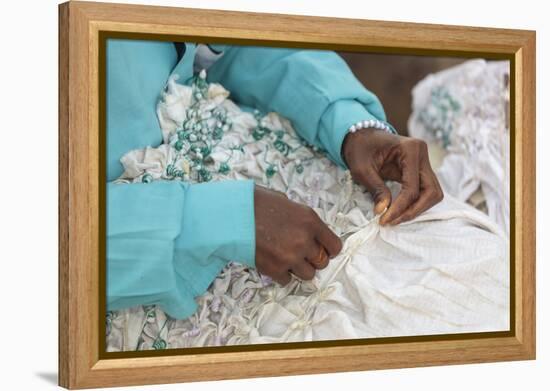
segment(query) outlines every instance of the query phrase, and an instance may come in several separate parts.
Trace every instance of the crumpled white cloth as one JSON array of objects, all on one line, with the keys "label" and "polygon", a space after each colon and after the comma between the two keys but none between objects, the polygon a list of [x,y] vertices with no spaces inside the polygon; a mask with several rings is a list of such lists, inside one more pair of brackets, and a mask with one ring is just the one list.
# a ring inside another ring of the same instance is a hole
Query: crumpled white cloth
[{"label": "crumpled white cloth", "polygon": [[[107,343],[109,351],[342,339],[508,330],[509,326],[509,265],[508,242],[505,233],[484,214],[449,196],[441,203],[412,221],[397,226],[381,227],[373,213],[373,201],[363,188],[353,183],[349,173],[338,168],[321,153],[299,143],[290,122],[271,112],[260,120],[272,130],[284,130],[283,138],[267,136],[257,141],[250,134],[258,123],[252,114],[243,112],[227,98],[227,93],[220,85],[211,85],[203,106],[216,105],[226,108],[234,124],[213,151],[211,166],[217,168],[223,162],[230,162],[232,169],[228,174],[216,174],[214,180],[252,178],[261,184],[286,193],[291,199],[311,206],[330,227],[344,239],[344,250],[312,281],[304,282],[294,279],[284,288],[240,264],[232,263],[225,268],[205,294],[197,298],[199,309],[192,317],[182,320],[169,319],[159,308],[139,307],[109,313]],[[139,181],[147,173],[156,179],[167,179],[165,169],[174,152],[172,146],[166,144],[156,148],[130,151],[122,160],[126,172],[119,180],[125,182]],[[174,85],[158,106],[166,142],[170,138],[190,101],[185,86]],[[283,140],[291,146],[291,152],[286,154],[271,147],[276,139]],[[265,176],[269,164],[277,165],[277,173],[271,177]],[[391,182],[390,187],[395,194],[399,189],[399,185]],[[188,104],[171,104],[186,98]],[[296,166],[303,165],[303,172],[297,173]]]},{"label": "crumpled white cloth", "polygon": [[488,62],[478,58],[428,76],[419,82],[413,89],[413,110],[408,122],[409,134],[414,137],[436,142],[442,145],[447,153],[436,173],[445,192],[454,196],[463,201],[468,200],[478,189],[482,191],[489,216],[508,233],[510,228],[510,204],[509,200],[510,176],[509,156],[510,152],[509,105],[509,76],[510,70],[508,61]]}]

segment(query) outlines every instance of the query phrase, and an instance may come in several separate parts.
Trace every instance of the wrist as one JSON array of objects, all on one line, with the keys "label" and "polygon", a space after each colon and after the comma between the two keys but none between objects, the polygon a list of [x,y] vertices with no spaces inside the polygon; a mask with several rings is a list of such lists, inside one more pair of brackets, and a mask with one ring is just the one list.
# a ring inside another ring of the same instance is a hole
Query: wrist
[{"label": "wrist", "polygon": [[359,137],[364,137],[366,134],[382,130],[387,133],[396,134],[395,130],[390,126],[386,123],[379,120],[374,119],[368,120],[360,121],[352,125],[347,129],[347,133],[342,143],[341,152],[341,157],[345,164],[349,167],[348,161],[346,158],[347,154],[347,150],[349,150],[349,146],[354,144],[353,139]]},{"label": "wrist", "polygon": [[342,144],[341,155],[342,158],[347,167],[349,168],[349,160],[348,158],[353,145],[357,143],[357,138],[368,138],[370,133],[377,132],[379,129],[371,128],[363,128],[359,130],[354,132],[348,132],[344,139]]}]

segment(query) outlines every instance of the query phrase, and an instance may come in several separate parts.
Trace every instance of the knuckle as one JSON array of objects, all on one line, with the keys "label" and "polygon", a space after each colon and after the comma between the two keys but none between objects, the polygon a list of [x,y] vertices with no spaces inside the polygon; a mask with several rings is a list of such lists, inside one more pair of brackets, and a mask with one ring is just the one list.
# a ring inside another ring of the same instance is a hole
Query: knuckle
[{"label": "knuckle", "polygon": [[[343,243],[341,238],[339,237],[337,237],[336,244],[336,254],[332,254],[335,255],[336,255],[342,251],[343,247]],[[327,266],[328,264],[328,259],[327,261]]]},{"label": "knuckle", "polygon": [[312,269],[306,269],[308,270],[304,272],[304,279],[307,280],[312,280],[315,276],[315,270],[311,268]]},{"label": "knuckle", "polygon": [[406,204],[409,205],[416,201],[417,200],[419,195],[419,191],[417,190],[409,190],[403,194],[403,198],[404,198]]},{"label": "knuckle", "polygon": [[434,187],[430,187],[426,192],[426,198],[430,200],[436,200],[438,196],[438,189]]},{"label": "knuckle", "polygon": [[414,138],[409,138],[406,145],[411,149],[411,151],[423,153],[427,153],[428,149],[427,143],[423,140]]},{"label": "knuckle", "polygon": [[350,172],[352,179],[356,182],[363,182],[368,179],[367,171],[366,167],[362,166],[358,166],[360,167],[352,167],[350,168]]},{"label": "knuckle", "polygon": [[428,194],[428,198],[435,204],[443,200],[444,194],[443,196],[443,192],[439,186],[438,186],[431,189]]},{"label": "knuckle", "polygon": [[291,254],[292,250],[291,248],[285,246],[285,249],[280,248],[274,255],[273,259],[275,260],[272,265],[274,272],[279,273],[287,269],[291,262],[291,257],[288,255]]},{"label": "knuckle", "polygon": [[293,238],[293,246],[295,250],[303,249],[308,245],[309,241],[309,235],[304,231],[299,231]]},{"label": "knuckle", "polygon": [[389,206],[389,202],[391,201],[391,195],[389,192],[385,191],[381,191],[372,195],[372,198],[376,206],[380,203],[385,203],[386,207]]},{"label": "knuckle", "polygon": [[415,138],[412,139],[415,146],[421,149],[426,149],[427,151],[427,144],[424,140]]},{"label": "knuckle", "polygon": [[385,196],[387,192],[386,188],[382,186],[378,186],[378,187],[374,189],[373,194],[374,199],[377,200],[377,201]]},{"label": "knuckle", "polygon": [[293,273],[300,278],[304,280],[312,280],[315,275],[315,270],[310,264],[305,261],[303,261],[297,265],[296,266],[293,270]]},{"label": "knuckle", "polygon": [[320,220],[316,212],[311,208],[307,208],[305,216],[305,221],[307,226],[312,228],[318,226]]},{"label": "knuckle", "polygon": [[274,278],[276,282],[280,284],[282,286],[284,286],[288,284],[290,280],[290,278],[284,275],[278,275],[278,276]]},{"label": "knuckle", "polygon": [[262,274],[269,276],[273,278],[281,273],[284,269],[282,265],[275,263],[267,263],[269,264],[263,266],[262,268],[258,268],[258,271]]},{"label": "knuckle", "polygon": [[355,179],[360,177],[362,174],[362,169],[354,166],[350,168],[350,173],[352,177],[353,178]]},{"label": "knuckle", "polygon": [[328,243],[326,243],[330,246],[324,249],[327,251],[327,255],[330,257],[337,256],[335,255],[339,254],[342,249],[343,245],[342,241],[340,237],[334,234],[333,236],[333,240],[332,240]]},{"label": "knuckle", "polygon": [[295,252],[296,250],[292,251],[290,251],[285,255],[284,260],[284,266],[282,269],[286,270],[290,268],[295,265],[298,261],[296,257]]},{"label": "knuckle", "polygon": [[409,210],[411,211],[407,211],[401,216],[401,220],[404,221],[408,221],[416,217],[419,213],[420,212],[418,210],[414,211]]}]

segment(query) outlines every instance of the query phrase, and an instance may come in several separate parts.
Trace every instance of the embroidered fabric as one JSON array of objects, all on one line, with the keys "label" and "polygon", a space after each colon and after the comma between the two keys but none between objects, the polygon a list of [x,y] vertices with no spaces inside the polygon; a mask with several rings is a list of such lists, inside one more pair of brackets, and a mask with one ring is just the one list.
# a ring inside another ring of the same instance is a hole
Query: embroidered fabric
[{"label": "embroidered fabric", "polygon": [[[195,314],[184,320],[171,319],[155,306],[142,306],[107,313],[107,351],[116,351],[359,338],[507,330],[509,326],[508,242],[504,232],[480,212],[448,196],[443,202],[412,221],[395,227],[381,227],[373,213],[373,201],[364,188],[353,183],[348,172],[337,167],[323,153],[304,143],[287,120],[275,113],[264,114],[244,112],[228,98],[229,94],[221,85],[207,85],[204,95],[195,101],[193,87],[180,85],[171,80],[158,109],[165,142],[161,147],[130,151],[121,159],[126,171],[118,182],[132,182],[163,179],[184,180],[183,176],[174,176],[166,169],[171,165],[192,174],[191,165],[172,143],[191,106],[198,101],[199,112],[222,110],[231,124],[199,164],[211,173],[211,180],[252,178],[258,183],[283,192],[292,200],[311,206],[344,242],[343,251],[309,283],[294,278],[285,288],[241,264],[230,263],[216,279],[205,294],[197,298],[199,308]],[[399,184],[389,183],[393,193],[399,190]],[[197,177],[189,174],[187,181],[198,181]]]},{"label": "embroidered fabric", "polygon": [[444,191],[463,201],[470,199],[476,191],[481,190],[490,218],[509,234],[510,205],[509,201],[510,177],[509,76],[510,70],[508,61],[489,62],[479,59],[475,59],[438,73],[430,75],[417,84],[413,90],[413,112],[408,122],[409,132],[411,136],[437,142],[445,151],[445,157],[436,172]]}]

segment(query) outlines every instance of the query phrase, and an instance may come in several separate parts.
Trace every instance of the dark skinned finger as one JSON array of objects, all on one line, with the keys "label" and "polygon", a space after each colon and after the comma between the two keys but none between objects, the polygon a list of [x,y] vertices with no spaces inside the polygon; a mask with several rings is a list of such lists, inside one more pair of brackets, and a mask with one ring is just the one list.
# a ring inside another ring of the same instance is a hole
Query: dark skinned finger
[{"label": "dark skinned finger", "polygon": [[323,246],[316,242],[314,247],[312,245],[312,251],[306,256],[306,260],[316,269],[324,269],[328,266],[329,260],[329,256],[327,250]]},{"label": "dark skinned finger", "polygon": [[395,225],[411,220],[432,207],[443,199],[443,192],[442,192],[434,172],[421,172],[421,191],[418,200],[397,218],[389,223]]},{"label": "dark skinned finger", "polygon": [[272,276],[272,279],[278,283],[282,286],[286,286],[291,280],[291,276],[289,272],[288,271],[284,271],[286,272],[279,273]]},{"label": "dark skinned finger", "polygon": [[411,205],[418,199],[419,195],[420,180],[419,163],[415,154],[411,153],[406,153],[401,160],[402,178],[402,186],[399,193],[386,212],[382,216],[380,220],[380,224],[385,225],[399,217]]},{"label": "dark skinned finger", "polygon": [[303,280],[310,280],[314,278],[315,274],[315,270],[313,266],[308,262],[304,260],[303,260],[294,265],[291,270],[297,277]]},{"label": "dark skinned finger", "polygon": [[351,174],[356,182],[364,186],[373,197],[375,203],[374,214],[381,214],[390,204],[392,200],[390,191],[376,169],[371,166],[366,166]]},{"label": "dark skinned finger", "polygon": [[317,224],[315,237],[319,244],[324,247],[330,257],[333,257],[340,253],[342,246],[342,242],[340,238],[318,217],[318,224]]}]

